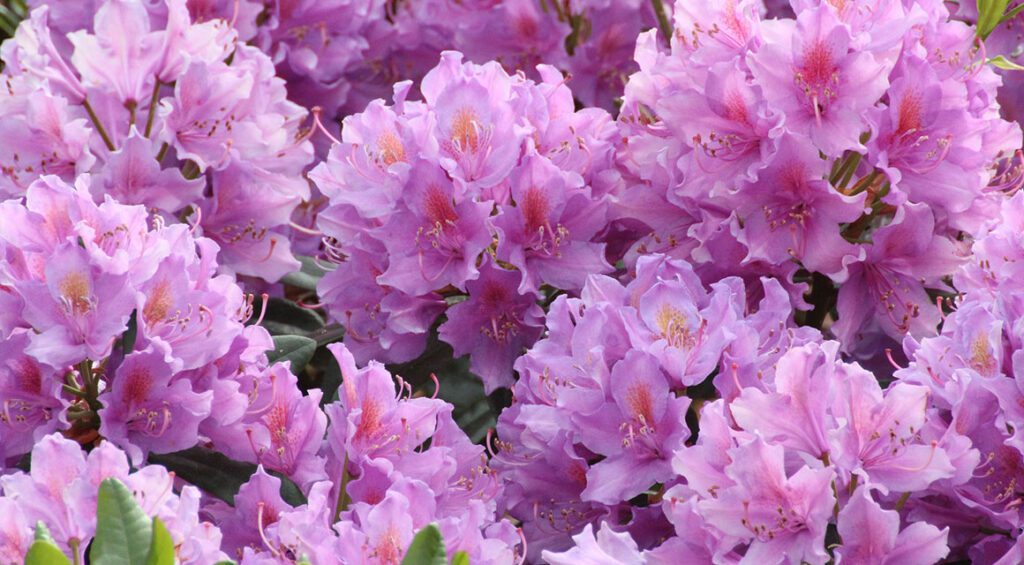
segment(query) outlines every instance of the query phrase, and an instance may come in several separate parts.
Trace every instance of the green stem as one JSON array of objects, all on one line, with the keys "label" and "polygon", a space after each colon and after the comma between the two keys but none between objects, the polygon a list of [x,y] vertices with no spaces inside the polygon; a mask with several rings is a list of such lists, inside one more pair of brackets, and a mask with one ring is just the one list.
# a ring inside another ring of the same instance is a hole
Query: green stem
[{"label": "green stem", "polygon": [[652,4],[658,23],[659,30],[667,42],[671,45],[672,27],[661,0],[652,0]]},{"label": "green stem", "polygon": [[154,85],[153,91],[150,102],[144,134],[147,138],[150,137],[155,118],[156,108],[159,98],[159,94],[161,87],[161,81],[156,78]]},{"label": "green stem", "polygon": [[79,550],[80,546],[80,542],[77,538],[73,538],[69,540],[69,545],[72,551],[73,555],[73,565],[81,565],[81,559]]},{"label": "green stem", "polygon": [[72,395],[81,398],[86,398],[86,393],[80,389],[68,384],[62,384],[62,389]]},{"label": "green stem", "polygon": [[911,493],[909,491],[902,494],[898,500],[894,508],[898,512],[902,510],[910,496]]},{"label": "green stem", "polygon": [[162,162],[167,153],[169,149],[169,144],[165,142],[161,147],[156,157],[157,162]]},{"label": "green stem", "polygon": [[188,160],[183,166],[181,170],[183,177],[189,180],[194,179],[198,177],[200,172],[199,167],[194,161]]},{"label": "green stem", "polygon": [[340,515],[347,507],[350,501],[350,499],[347,493],[347,485],[350,479],[351,478],[347,468],[349,461],[348,455],[346,454],[343,464],[342,475],[334,513],[334,522],[339,521]]},{"label": "green stem", "polygon": [[83,105],[101,137],[103,140],[107,148],[111,151],[115,151],[116,149],[106,130],[103,126],[87,98],[83,100]]}]

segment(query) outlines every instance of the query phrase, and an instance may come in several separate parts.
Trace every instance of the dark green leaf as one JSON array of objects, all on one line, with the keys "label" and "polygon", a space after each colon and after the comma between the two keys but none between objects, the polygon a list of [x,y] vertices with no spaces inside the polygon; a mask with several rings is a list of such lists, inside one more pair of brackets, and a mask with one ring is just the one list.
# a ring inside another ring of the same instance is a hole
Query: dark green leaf
[{"label": "dark green leaf", "polygon": [[116,479],[106,479],[100,484],[97,506],[97,525],[96,534],[89,552],[89,560],[92,565],[139,565],[147,562],[152,534],[152,524],[125,485]]},{"label": "dark green leaf", "polygon": [[308,500],[299,487],[290,479],[278,471],[271,470],[267,470],[268,474],[276,477],[281,480],[281,485],[279,491],[281,496],[284,501],[293,506],[300,506],[306,504]]},{"label": "dark green leaf", "polygon": [[148,459],[150,463],[162,465],[182,479],[198,487],[207,493],[232,505],[233,499],[239,488],[256,470],[256,465],[235,461],[215,451],[200,447],[195,447],[186,450],[167,454],[150,454]]},{"label": "dark green leaf", "polygon": [[125,331],[122,336],[121,341],[123,354],[127,355],[133,351],[137,336],[138,327],[137,324],[137,310],[133,310]]},{"label": "dark green leaf", "polygon": [[154,517],[152,524],[152,535],[148,559],[145,565],[174,565],[175,561],[175,550],[174,543],[166,527],[159,518]]},{"label": "dark green leaf", "polygon": [[268,358],[271,362],[278,362],[291,361],[291,372],[298,375],[313,357],[317,347],[317,341],[308,337],[295,335],[273,336],[275,349],[267,354]]},{"label": "dark green leaf", "polygon": [[300,270],[289,274],[282,278],[280,282],[307,290],[315,291],[318,282],[328,271],[319,266],[314,258],[303,256],[297,256],[301,264]]},{"label": "dark green leaf", "polygon": [[440,531],[436,525],[430,524],[422,529],[414,538],[401,565],[448,565],[447,561],[445,545]]},{"label": "dark green leaf", "polygon": [[[201,447],[195,447],[185,450],[168,454],[150,454],[148,460],[152,464],[159,464],[172,471],[180,478],[198,487],[207,493],[232,505],[239,488],[257,471],[257,465],[233,460],[218,452]],[[297,486],[289,479],[274,471],[267,471],[282,480],[281,493],[283,499],[290,504],[297,506],[306,502],[305,497]]]},{"label": "dark green leaf", "polygon": [[[270,298],[261,325],[267,329],[272,335],[300,335],[314,332],[324,327],[324,321],[318,313],[311,309],[303,307],[291,301],[280,298]],[[254,306],[254,311],[259,312],[263,305],[258,302]]]}]

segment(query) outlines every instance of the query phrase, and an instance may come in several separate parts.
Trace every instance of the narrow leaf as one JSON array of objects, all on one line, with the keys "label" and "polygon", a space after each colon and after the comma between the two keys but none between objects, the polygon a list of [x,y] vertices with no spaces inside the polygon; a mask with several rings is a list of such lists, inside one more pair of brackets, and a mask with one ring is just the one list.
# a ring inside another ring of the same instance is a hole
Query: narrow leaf
[{"label": "narrow leaf", "polygon": [[149,552],[152,533],[152,524],[125,485],[116,479],[106,479],[100,484],[97,507],[97,530],[88,555],[91,565],[140,565],[146,563]]},{"label": "narrow leaf", "polygon": [[988,63],[1000,69],[1017,71],[1024,70],[1024,66],[1015,63],[1007,59],[1003,56],[999,55],[988,60]]},{"label": "narrow leaf", "polygon": [[460,551],[455,554],[451,562],[451,565],[470,565],[470,560],[468,555],[465,551]]},{"label": "narrow leaf", "polygon": [[152,535],[148,558],[145,565],[174,565],[175,561],[175,549],[173,540],[165,525],[159,518],[154,517],[152,524]]},{"label": "narrow leaf", "polygon": [[441,532],[435,524],[430,524],[422,529],[414,538],[401,565],[447,565],[446,549]]}]

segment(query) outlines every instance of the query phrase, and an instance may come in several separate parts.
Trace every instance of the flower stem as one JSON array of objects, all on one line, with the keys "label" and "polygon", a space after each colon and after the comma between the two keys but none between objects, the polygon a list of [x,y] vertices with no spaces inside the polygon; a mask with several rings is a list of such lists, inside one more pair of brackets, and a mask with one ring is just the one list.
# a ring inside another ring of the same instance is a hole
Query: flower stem
[{"label": "flower stem", "polygon": [[99,134],[103,140],[107,148],[111,151],[115,151],[116,149],[106,130],[97,116],[88,99],[83,99],[83,105],[96,128]]},{"label": "flower stem", "polygon": [[347,507],[350,501],[350,499],[347,493],[347,485],[350,479],[351,478],[347,468],[349,461],[349,459],[347,452],[343,464],[342,475],[334,513],[334,522],[336,522],[340,519],[340,515]]},{"label": "flower stem", "polygon": [[156,107],[159,99],[159,93],[162,85],[160,80],[156,78],[154,85],[153,91],[150,102],[144,134],[146,137],[150,137],[154,123]]},{"label": "flower stem", "polygon": [[658,23],[659,30],[669,44],[671,45],[672,27],[665,10],[662,0],[652,0],[652,4]]}]

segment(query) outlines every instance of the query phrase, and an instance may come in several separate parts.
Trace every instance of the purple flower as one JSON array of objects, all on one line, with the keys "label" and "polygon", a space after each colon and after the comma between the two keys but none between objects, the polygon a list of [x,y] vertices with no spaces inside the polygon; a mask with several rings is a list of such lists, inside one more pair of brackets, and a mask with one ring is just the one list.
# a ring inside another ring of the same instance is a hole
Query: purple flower
[{"label": "purple flower", "polygon": [[838,299],[839,318],[832,330],[843,344],[844,349],[849,350],[864,336],[880,331],[896,339],[907,333],[917,336],[934,334],[941,317],[933,302],[927,295],[925,288],[942,288],[941,277],[950,274],[961,261],[951,241],[935,234],[935,223],[933,213],[925,204],[907,204],[900,207],[890,224],[876,231],[873,236],[871,245],[867,247],[864,261],[849,265],[849,278],[840,288]]},{"label": "purple flower", "polygon": [[630,352],[613,367],[611,375],[611,401],[595,413],[581,422],[580,441],[595,453],[605,454],[606,458],[591,467],[587,474],[587,487],[580,497],[608,504],[623,500],[627,500],[671,476],[671,455],[679,448],[690,434],[683,421],[690,399],[674,397],[670,392],[669,383],[659,366],[658,360],[649,354]]},{"label": "purple flower", "polygon": [[[149,94],[149,81],[156,72],[156,66],[160,61],[162,42],[159,34],[150,32],[150,18],[143,3],[129,0],[108,0],[100,5],[95,14],[93,31],[80,30],[67,35],[75,51],[70,60],[82,78],[83,85],[88,88],[97,88],[112,91],[120,103],[126,106],[137,107]],[[112,66],[111,61],[119,62]]]},{"label": "purple flower", "polygon": [[447,321],[438,328],[439,338],[451,345],[456,356],[470,354],[470,369],[483,379],[487,391],[512,384],[512,364],[524,348],[531,346],[542,331],[543,312],[536,303],[538,296],[532,293],[520,294],[518,290],[522,278],[518,272],[505,270],[489,259],[481,265],[479,278],[466,284],[470,298],[449,308]]},{"label": "purple flower", "polygon": [[440,168],[426,161],[418,161],[410,172],[410,182],[401,198],[404,205],[378,229],[388,253],[389,268],[377,279],[381,283],[412,295],[421,295],[450,286],[464,289],[466,282],[479,276],[476,264],[479,256],[493,242],[488,220],[494,207],[491,201],[477,202],[467,197],[466,191],[457,187]]},{"label": "purple flower", "polygon": [[548,160],[528,154],[512,178],[511,198],[515,206],[500,206],[501,212],[493,222],[498,235],[497,257],[518,268],[524,274],[519,289],[520,293],[535,292],[545,283],[569,291],[581,289],[587,275],[606,273],[612,270],[604,258],[604,245],[590,242],[606,224],[603,203],[592,196],[579,177],[567,175]]},{"label": "purple flower", "polygon": [[546,551],[542,554],[544,561],[553,565],[569,565],[581,562],[596,565],[615,565],[619,564],[642,565],[647,562],[642,556],[636,543],[628,533],[615,533],[605,522],[595,536],[592,524],[587,524],[581,532],[572,537],[576,545],[568,551],[557,553]]},{"label": "purple flower", "polygon": [[496,62],[480,66],[462,62],[462,54],[454,51],[443,52],[441,62],[423,78],[421,89],[425,100],[436,112],[437,125],[435,134],[440,148],[439,162],[454,179],[476,189],[486,189],[498,184],[514,167],[519,156],[523,133],[515,124],[515,117],[508,101],[511,96],[512,80]]},{"label": "purple flower", "polygon": [[133,129],[119,150],[111,153],[99,177],[90,185],[96,199],[100,199],[106,194],[123,204],[142,204],[169,211],[181,209],[200,200],[205,185],[200,179],[186,180],[177,169],[161,169],[159,162],[152,158],[155,152],[153,142],[140,134],[137,129]]},{"label": "purple flower", "polygon": [[863,123],[862,113],[872,107],[888,86],[887,74],[891,67],[870,52],[861,50],[853,43],[851,32],[828,5],[800,11],[796,20],[775,20],[761,24],[764,44],[749,60],[754,76],[762,85],[769,105],[785,114],[785,127],[791,132],[806,136],[828,156],[838,156],[843,150],[861,147],[859,138]]},{"label": "purple flower", "polygon": [[793,135],[785,135],[779,142],[778,150],[765,169],[759,172],[759,179],[736,193],[737,208],[743,212],[743,235],[741,240],[749,250],[749,258],[780,264],[790,258],[800,261],[808,270],[820,272],[840,281],[846,277],[846,265],[863,256],[863,252],[840,235],[840,225],[854,221],[864,212],[863,197],[851,197],[835,192],[826,180],[826,162],[819,158],[817,151]]},{"label": "purple flower", "polygon": [[901,531],[899,513],[884,509],[871,498],[870,491],[865,487],[860,487],[851,497],[840,512],[838,518],[838,529],[843,543],[836,549],[836,563],[859,564],[916,564],[925,565],[937,562],[948,555],[949,549],[946,545],[949,528],[941,530],[930,524],[923,522],[912,523]]},{"label": "purple flower", "polygon": [[117,370],[109,389],[99,396],[104,407],[98,412],[101,420],[100,433],[123,448],[137,465],[149,451],[161,453],[179,451],[193,446],[197,441],[199,423],[210,414],[211,392],[195,393],[189,380],[181,379],[174,380],[172,370],[164,361],[164,354],[154,347],[128,355]]},{"label": "purple flower", "polygon": [[96,360],[102,359],[109,355],[115,339],[124,331],[134,306],[134,294],[125,275],[111,275],[93,265],[86,250],[69,241],[57,248],[46,265],[44,281],[27,281],[17,286],[25,301],[24,318],[41,333],[33,336],[27,351],[36,358],[56,368],[75,363],[86,357]]},{"label": "purple flower", "polygon": [[55,430],[63,418],[62,413],[68,402],[62,398],[60,376],[50,368],[25,353],[30,341],[29,332],[17,330],[5,339],[0,340],[0,439],[0,466],[5,466],[4,462],[15,456],[29,452],[37,439]]},{"label": "purple flower", "polygon": [[824,547],[825,527],[836,499],[832,492],[832,469],[802,466],[794,474],[788,474],[784,462],[784,449],[780,446],[767,444],[759,438],[731,449],[733,460],[725,472],[736,484],[721,490],[718,496],[698,502],[698,507],[708,523],[727,536],[720,547],[721,551],[730,551],[735,543],[749,544],[742,560],[749,563],[777,563],[787,559],[805,561],[809,563],[824,563],[829,559]]},{"label": "purple flower", "polygon": [[264,382],[270,380],[270,390],[255,389],[252,402],[244,418],[221,437],[214,438],[214,445],[225,451],[282,473],[292,479],[305,490],[316,481],[325,479],[323,459],[316,455],[320,448],[327,425],[327,418],[319,407],[322,391],[313,388],[305,397],[298,388],[296,378],[284,364],[274,364],[259,379]]},{"label": "purple flower", "polygon": [[823,345],[811,344],[792,349],[779,359],[775,372],[774,392],[766,393],[755,387],[747,387],[730,405],[730,411],[740,427],[748,431],[756,431],[767,440],[790,449],[801,451],[815,458],[828,457],[830,452],[829,433],[836,425],[829,409],[835,403],[841,402],[837,390],[844,369],[837,360],[838,343],[829,342]]}]

